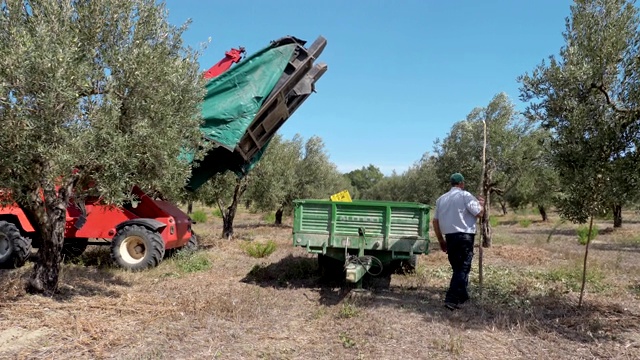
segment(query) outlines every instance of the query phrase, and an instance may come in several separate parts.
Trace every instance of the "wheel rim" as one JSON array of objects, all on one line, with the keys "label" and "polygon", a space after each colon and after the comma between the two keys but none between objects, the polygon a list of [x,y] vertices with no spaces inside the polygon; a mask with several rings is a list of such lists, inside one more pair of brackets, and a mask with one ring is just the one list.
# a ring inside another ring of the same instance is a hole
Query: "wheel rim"
[{"label": "wheel rim", "polygon": [[146,254],[146,249],[145,242],[143,238],[139,236],[129,236],[124,239],[120,245],[120,255],[124,261],[130,264],[136,264],[142,262]]},{"label": "wheel rim", "polygon": [[0,233],[0,259],[8,254],[9,254],[11,245],[6,234],[2,233]]}]

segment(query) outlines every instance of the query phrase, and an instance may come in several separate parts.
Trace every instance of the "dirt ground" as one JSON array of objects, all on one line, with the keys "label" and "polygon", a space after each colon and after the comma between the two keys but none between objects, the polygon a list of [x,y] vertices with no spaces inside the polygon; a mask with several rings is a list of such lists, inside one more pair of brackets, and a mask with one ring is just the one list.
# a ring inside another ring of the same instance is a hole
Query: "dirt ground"
[{"label": "dirt ground", "polygon": [[[640,216],[625,213],[623,228],[613,230],[611,220],[598,220],[599,235],[591,245],[587,291],[582,308],[577,308],[584,246],[578,244],[575,225],[559,224],[556,217],[542,224],[533,213],[496,216],[492,248],[484,249],[483,286],[479,293],[477,251],[471,281],[472,301],[453,313],[444,308],[442,301],[451,274],[445,254],[439,251],[434,236],[430,255],[421,255],[415,273],[367,279],[366,291],[359,292],[342,283],[322,281],[318,275],[316,259],[291,243],[291,225],[277,227],[268,224],[262,215],[243,212],[237,217],[235,240],[220,240],[221,220],[209,213],[208,222],[195,225],[205,249],[191,255],[168,258],[155,269],[134,274],[109,266],[107,247],[91,249],[76,263],[63,266],[60,294],[52,298],[27,295],[22,288],[33,264],[17,270],[0,270],[0,359],[465,359],[640,359]],[[275,241],[277,250],[263,259],[248,256],[247,244],[268,242]]]}]

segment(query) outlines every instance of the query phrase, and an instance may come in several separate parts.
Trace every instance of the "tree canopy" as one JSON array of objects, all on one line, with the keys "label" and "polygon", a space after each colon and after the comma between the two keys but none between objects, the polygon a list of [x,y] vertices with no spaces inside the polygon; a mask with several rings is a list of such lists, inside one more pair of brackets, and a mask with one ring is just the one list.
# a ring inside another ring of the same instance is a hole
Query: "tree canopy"
[{"label": "tree canopy", "polygon": [[184,45],[181,37],[187,26],[177,28],[169,24],[164,6],[151,0],[52,1],[2,0],[0,5],[0,114],[2,121],[0,132],[0,181],[27,215],[43,238],[40,259],[32,282],[37,291],[55,291],[60,248],[63,240],[66,207],[72,192],[77,199],[83,197],[89,188],[78,184],[92,183],[92,188],[108,203],[119,203],[128,198],[133,185],[170,194],[181,188],[189,174],[189,164],[179,159],[180,151],[198,148],[200,142],[199,123],[199,106],[203,93],[196,52]]}]

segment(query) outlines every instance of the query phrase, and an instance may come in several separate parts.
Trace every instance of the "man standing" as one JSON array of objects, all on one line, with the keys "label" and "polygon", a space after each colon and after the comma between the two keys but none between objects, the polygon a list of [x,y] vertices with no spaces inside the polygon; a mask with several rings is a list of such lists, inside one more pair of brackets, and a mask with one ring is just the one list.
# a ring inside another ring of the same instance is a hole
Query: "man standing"
[{"label": "man standing", "polygon": [[468,278],[471,267],[473,256],[474,241],[476,230],[476,218],[480,218],[483,214],[484,208],[484,198],[477,199],[471,194],[464,190],[464,177],[459,173],[453,173],[450,178],[451,189],[437,199],[435,213],[433,219],[433,227],[442,251],[448,254],[448,259],[453,271],[450,285],[445,297],[445,307],[453,311],[469,299],[468,288]]}]

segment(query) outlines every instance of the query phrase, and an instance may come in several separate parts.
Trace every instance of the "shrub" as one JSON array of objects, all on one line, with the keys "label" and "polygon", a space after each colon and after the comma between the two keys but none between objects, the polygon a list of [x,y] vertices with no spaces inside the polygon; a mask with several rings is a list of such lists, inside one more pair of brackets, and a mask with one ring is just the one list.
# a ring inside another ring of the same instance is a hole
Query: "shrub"
[{"label": "shrub", "polygon": [[266,257],[270,255],[275,251],[277,247],[275,241],[270,240],[265,243],[255,242],[250,242],[246,243],[243,247],[244,252],[248,255],[255,258],[262,258]]},{"label": "shrub", "polygon": [[493,228],[498,226],[498,221],[497,217],[493,216],[490,216],[489,219],[489,226]]},{"label": "shrub", "polygon": [[214,217],[221,218],[223,217],[221,210],[219,208],[215,208],[212,212],[212,214]]},{"label": "shrub", "polygon": [[[586,226],[581,226],[577,228],[576,232],[578,237],[578,243],[582,245],[586,245],[589,238],[588,235],[589,231],[589,227],[585,225]],[[598,233],[598,229],[596,225],[593,225],[591,236],[591,240],[593,240],[597,237]]]},{"label": "shrub", "polygon": [[205,223],[207,220],[207,216],[205,212],[201,210],[195,210],[190,216],[193,221],[197,223]]}]

